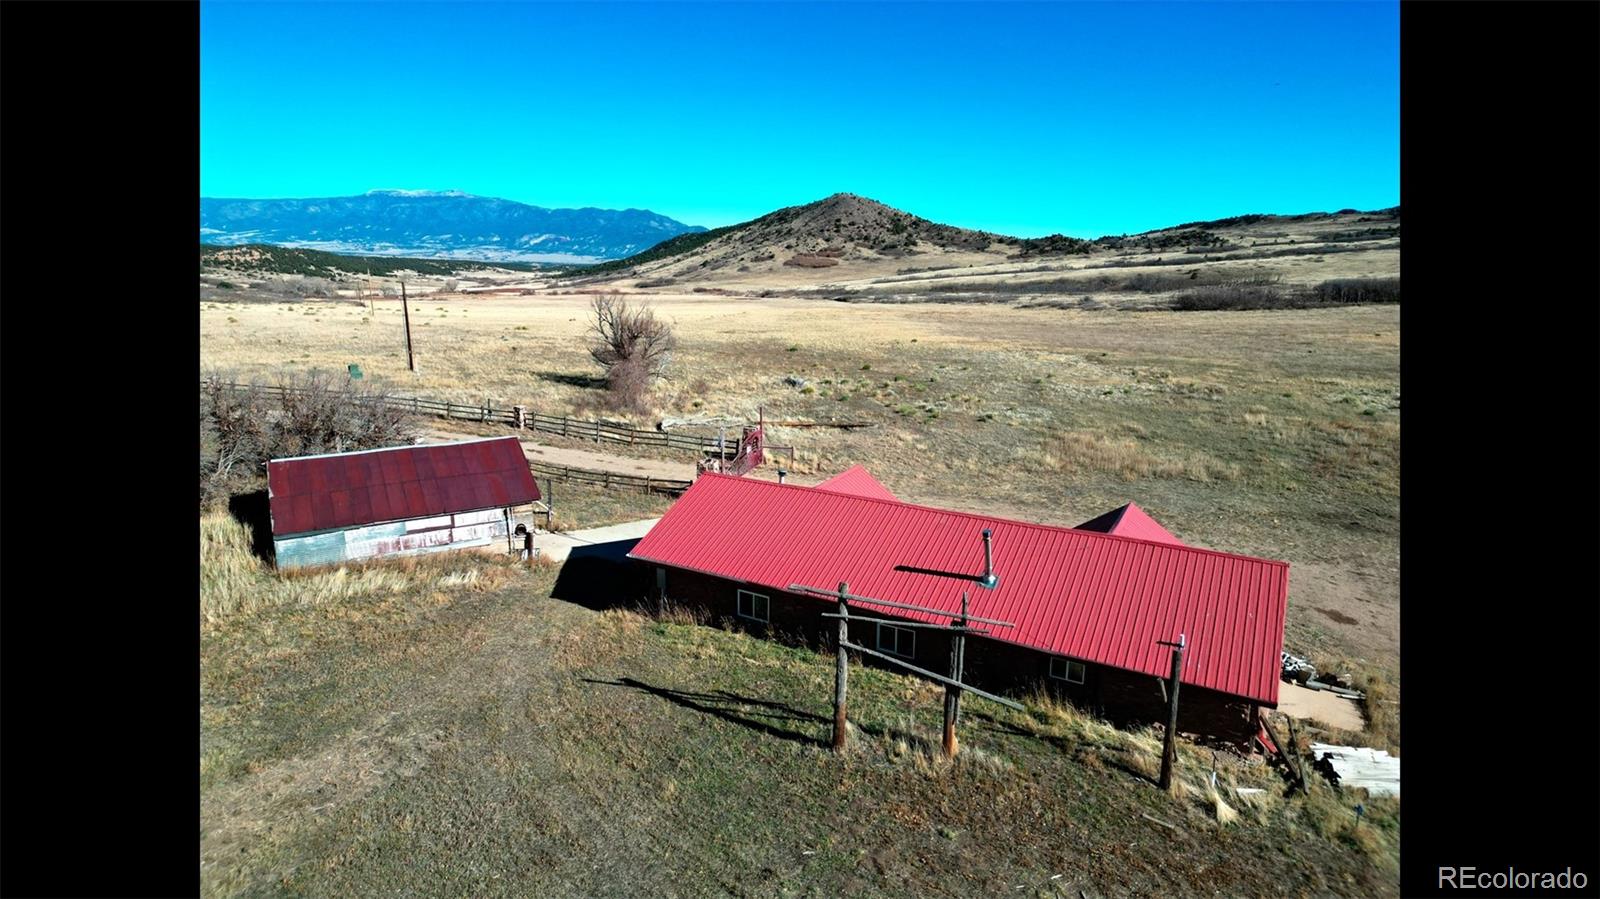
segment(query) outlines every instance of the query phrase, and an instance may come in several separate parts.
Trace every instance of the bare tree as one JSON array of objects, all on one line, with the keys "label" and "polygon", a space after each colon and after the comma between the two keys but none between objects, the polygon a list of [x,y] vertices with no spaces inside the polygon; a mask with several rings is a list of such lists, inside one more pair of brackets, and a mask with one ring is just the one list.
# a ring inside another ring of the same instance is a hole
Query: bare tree
[{"label": "bare tree", "polygon": [[610,291],[595,296],[591,303],[590,355],[605,371],[605,378],[614,403],[623,408],[641,409],[650,387],[655,380],[665,377],[677,342],[671,324],[657,316],[647,302],[632,307],[620,292]]},{"label": "bare tree", "polygon": [[418,429],[409,410],[379,390],[315,372],[279,383],[286,389],[277,409],[254,381],[242,389],[231,389],[231,379],[217,372],[206,375],[201,386],[200,465],[202,503],[245,490],[253,479],[259,479],[266,459],[410,444]]}]

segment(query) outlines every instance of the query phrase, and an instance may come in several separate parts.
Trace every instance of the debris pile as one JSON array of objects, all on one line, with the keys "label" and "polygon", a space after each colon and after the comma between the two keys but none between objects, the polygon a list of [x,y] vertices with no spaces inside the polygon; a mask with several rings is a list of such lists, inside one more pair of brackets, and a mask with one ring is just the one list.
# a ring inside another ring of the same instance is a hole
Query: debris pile
[{"label": "debris pile", "polygon": [[1315,666],[1308,660],[1294,655],[1284,650],[1281,654],[1283,679],[1303,684],[1316,677],[1317,672]]},{"label": "debris pile", "polygon": [[1335,786],[1364,788],[1374,795],[1400,795],[1400,759],[1383,750],[1363,747],[1350,747],[1312,742],[1313,767],[1325,776]]}]

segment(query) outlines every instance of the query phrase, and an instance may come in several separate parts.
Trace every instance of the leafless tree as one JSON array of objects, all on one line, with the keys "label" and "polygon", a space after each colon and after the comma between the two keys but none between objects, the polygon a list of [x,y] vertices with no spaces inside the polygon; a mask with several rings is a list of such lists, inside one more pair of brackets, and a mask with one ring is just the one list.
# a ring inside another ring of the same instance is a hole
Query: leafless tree
[{"label": "leafless tree", "polygon": [[590,334],[591,338],[590,353],[595,362],[602,366],[613,403],[623,408],[642,409],[650,388],[655,380],[665,377],[677,343],[671,324],[658,316],[647,302],[632,306],[620,292],[609,291],[595,296],[591,303]]},{"label": "leafless tree", "polygon": [[201,502],[213,501],[244,490],[263,473],[262,465],[267,459],[410,444],[416,433],[415,421],[408,409],[381,392],[321,373],[285,380],[281,407],[270,400],[256,383],[234,390],[231,378],[215,372],[201,382]]}]

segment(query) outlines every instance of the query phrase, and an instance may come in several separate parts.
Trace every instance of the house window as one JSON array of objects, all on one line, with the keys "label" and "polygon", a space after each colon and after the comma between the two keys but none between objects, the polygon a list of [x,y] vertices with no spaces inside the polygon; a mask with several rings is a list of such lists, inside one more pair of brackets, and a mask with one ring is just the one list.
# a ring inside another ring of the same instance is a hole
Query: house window
[{"label": "house window", "polygon": [[757,594],[744,590],[737,590],[737,613],[739,617],[767,623],[770,619],[769,596]]},{"label": "house window", "polygon": [[1050,664],[1050,673],[1051,677],[1076,684],[1081,684],[1085,682],[1086,667],[1083,663],[1061,657],[1052,657]]},{"label": "house window", "polygon": [[907,658],[913,658],[915,650],[915,631],[911,628],[879,623],[877,627],[877,647],[879,651]]}]

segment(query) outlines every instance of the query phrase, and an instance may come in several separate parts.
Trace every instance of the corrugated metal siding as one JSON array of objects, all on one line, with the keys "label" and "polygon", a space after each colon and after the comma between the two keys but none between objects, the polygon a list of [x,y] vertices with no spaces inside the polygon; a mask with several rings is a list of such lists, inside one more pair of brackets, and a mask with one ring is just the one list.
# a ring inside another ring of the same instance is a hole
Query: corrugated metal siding
[{"label": "corrugated metal siding", "polygon": [[[847,580],[853,593],[957,611],[963,589],[971,593],[971,614],[1015,622],[1017,628],[993,630],[995,638],[1069,657],[1158,676],[1169,673],[1169,650],[1156,642],[1188,635],[1183,681],[1275,706],[1287,593],[1287,563],[1070,529],[1051,527],[761,481],[703,474],[630,554],[634,558],[780,589],[794,583],[830,589]],[[894,570],[899,565],[980,576],[983,565],[981,530],[992,528],[994,565],[1001,583],[992,591],[955,579]],[[905,617],[933,622],[944,617],[902,611]]]},{"label": "corrugated metal siding", "polygon": [[899,501],[897,497],[875,478],[862,466],[858,464],[818,484],[813,488],[822,490],[894,501]]},{"label": "corrugated metal siding", "polygon": [[520,505],[541,498],[520,445],[514,436],[473,441],[275,460],[268,464],[268,487],[273,534],[288,535]]},{"label": "corrugated metal siding", "polygon": [[357,561],[393,555],[406,555],[487,545],[507,535],[506,517],[502,509],[456,515],[385,523],[320,533],[287,536],[274,538],[276,564],[279,569]]}]

